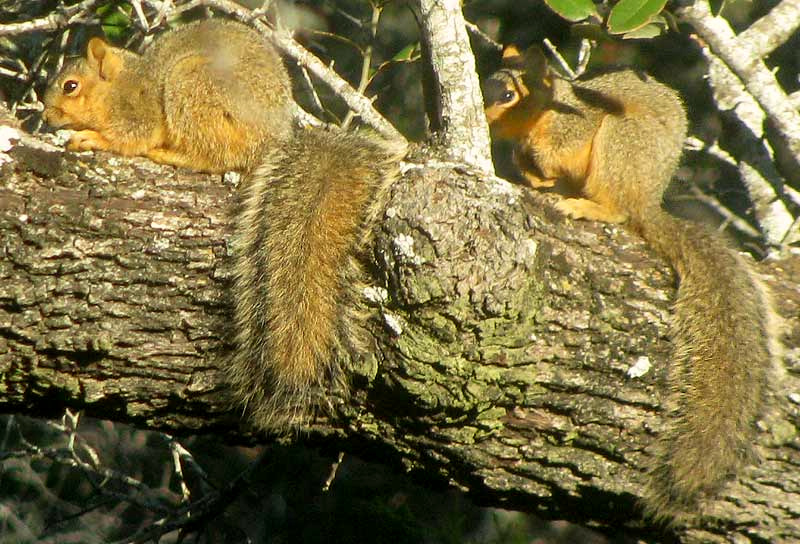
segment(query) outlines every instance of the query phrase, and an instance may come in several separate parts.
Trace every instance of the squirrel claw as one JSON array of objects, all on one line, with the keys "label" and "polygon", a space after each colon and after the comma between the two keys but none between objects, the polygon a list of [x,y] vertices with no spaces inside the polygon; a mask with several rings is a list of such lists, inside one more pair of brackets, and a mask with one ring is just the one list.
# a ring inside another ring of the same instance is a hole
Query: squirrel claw
[{"label": "squirrel claw", "polygon": [[67,144],[67,149],[74,151],[103,150],[108,148],[108,143],[99,132],[88,130],[83,130],[74,133]]}]

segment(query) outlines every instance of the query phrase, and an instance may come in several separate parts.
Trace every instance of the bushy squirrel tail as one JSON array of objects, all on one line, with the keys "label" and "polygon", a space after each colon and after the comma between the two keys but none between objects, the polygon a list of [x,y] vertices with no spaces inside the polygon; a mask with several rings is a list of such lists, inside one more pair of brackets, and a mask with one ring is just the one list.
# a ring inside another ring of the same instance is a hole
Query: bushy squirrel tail
[{"label": "bushy squirrel tail", "polygon": [[235,261],[234,298],[237,344],[227,369],[236,397],[247,407],[257,428],[282,431],[303,423],[323,399],[327,388],[343,384],[344,374],[338,366],[336,352],[351,339],[354,324],[347,318],[359,266],[355,257],[369,238],[370,227],[384,204],[388,185],[399,176],[398,163],[404,152],[401,146],[349,133],[319,129],[297,129],[297,134],[286,143],[268,151],[264,161],[243,181],[242,200],[234,242]]},{"label": "bushy squirrel tail", "polygon": [[694,509],[699,498],[714,492],[738,469],[757,458],[754,446],[756,420],[760,415],[780,353],[778,318],[773,310],[770,294],[746,259],[729,247],[720,236],[701,226],[674,218],[659,208],[654,207],[632,216],[632,224],[649,244],[672,264],[680,279],[672,324],[673,354],[668,373],[668,393],[665,405],[670,423],[667,433],[659,442],[644,505],[649,515],[663,521],[677,519]]}]

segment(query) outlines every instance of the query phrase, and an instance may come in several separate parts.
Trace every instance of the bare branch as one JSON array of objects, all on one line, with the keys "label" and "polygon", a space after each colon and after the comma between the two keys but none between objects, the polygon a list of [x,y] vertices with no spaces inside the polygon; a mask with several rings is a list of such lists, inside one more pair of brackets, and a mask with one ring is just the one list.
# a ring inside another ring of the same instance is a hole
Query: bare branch
[{"label": "bare branch", "polygon": [[56,30],[66,25],[82,20],[90,20],[84,16],[84,12],[98,2],[98,0],[85,0],[78,4],[66,7],[62,4],[59,11],[56,11],[44,17],[18,23],[0,24],[0,36],[7,35],[16,35],[38,31],[49,31]]},{"label": "bare branch", "polygon": [[55,30],[63,25],[64,19],[62,15],[57,13],[52,13],[44,17],[18,23],[10,23],[0,25],[0,36],[7,35],[17,35],[37,31],[42,31]]},{"label": "bare branch", "polygon": [[[361,72],[359,80],[358,92],[363,95],[368,87],[370,80],[370,71],[373,49],[373,43],[376,37],[377,30],[382,8],[376,4],[373,4],[370,22],[370,40],[363,52]],[[354,113],[350,109],[342,123],[342,128],[347,128],[352,120]]]},{"label": "bare branch", "polygon": [[792,108],[788,98],[772,74],[749,43],[738,40],[726,20],[720,17],[713,17],[707,0],[698,0],[689,6],[681,8],[678,13],[683,19],[691,24],[700,36],[742,81],[747,89],[771,118],[798,164],[800,164],[800,113]]},{"label": "bare branch", "polygon": [[[730,55],[740,55],[729,40],[737,41],[724,19],[712,18],[709,11],[703,15],[693,14],[692,17],[700,17],[701,21],[694,27],[706,29],[701,39],[696,40],[708,62],[710,81],[719,109],[734,111],[738,119],[743,125],[737,137],[749,143],[742,147],[748,150],[742,160],[735,162],[754,205],[754,214],[769,244],[778,245],[796,238],[790,233],[794,220],[782,199],[783,181],[774,164],[774,153],[765,147],[767,143],[764,133],[763,125],[766,115],[764,106],[755,94],[742,75],[733,73],[731,64],[715,47],[713,52],[707,34],[718,33],[725,37],[719,38],[729,49],[724,50]],[[759,59],[752,64],[759,64],[771,79],[771,85],[782,95],[783,105],[790,104],[773,77]],[[709,23],[708,18],[719,19]]]},{"label": "bare branch", "polygon": [[774,152],[768,148],[763,126],[766,115],[759,105],[747,91],[737,76],[706,46],[702,46],[702,51],[708,62],[709,79],[718,107],[722,110],[734,111],[737,120],[741,123],[736,135],[737,139],[743,142],[744,155],[738,160],[731,158],[733,164],[738,170],[754,206],[754,215],[768,243],[775,245],[792,242],[787,237],[794,219],[778,192],[778,188],[784,188],[783,180],[774,163]]},{"label": "bare branch", "polygon": [[418,0],[421,36],[426,64],[425,68],[428,79],[425,91],[431,128],[438,133],[450,158],[461,161],[484,172],[494,172],[490,154],[491,149],[488,128],[483,111],[482,95],[475,67],[475,59],[470,47],[466,26],[461,9],[461,2],[457,0]]},{"label": "bare branch", "polygon": [[783,0],[766,15],[754,23],[746,30],[739,34],[738,39],[741,43],[745,43],[754,56],[763,58],[787,40],[800,26],[800,0]]},{"label": "bare branch", "polygon": [[569,80],[574,80],[579,76],[571,67],[561,54],[549,39],[545,37],[543,43],[552,56],[556,61],[562,70],[567,76]]}]

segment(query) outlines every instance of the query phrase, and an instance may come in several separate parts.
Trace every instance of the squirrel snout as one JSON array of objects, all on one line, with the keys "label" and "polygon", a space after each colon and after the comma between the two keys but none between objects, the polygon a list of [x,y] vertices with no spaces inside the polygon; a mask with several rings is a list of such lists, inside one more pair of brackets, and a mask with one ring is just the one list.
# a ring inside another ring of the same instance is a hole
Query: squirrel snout
[{"label": "squirrel snout", "polygon": [[53,128],[61,128],[64,123],[61,112],[56,108],[52,106],[45,105],[45,107],[42,114],[42,118],[47,124]]},{"label": "squirrel snout", "polygon": [[73,121],[68,118],[64,111],[57,107],[48,105],[46,104],[42,114],[42,118],[47,124],[47,125],[54,129],[64,129],[62,128],[78,129],[85,128],[79,126]]}]

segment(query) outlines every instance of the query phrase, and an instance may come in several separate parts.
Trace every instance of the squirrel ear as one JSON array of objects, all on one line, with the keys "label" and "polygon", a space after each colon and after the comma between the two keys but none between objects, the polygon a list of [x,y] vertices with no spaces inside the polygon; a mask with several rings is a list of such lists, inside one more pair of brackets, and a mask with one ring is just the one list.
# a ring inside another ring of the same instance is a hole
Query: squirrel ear
[{"label": "squirrel ear", "polygon": [[549,76],[549,69],[547,60],[543,51],[538,45],[531,45],[522,55],[525,69],[525,73],[533,80],[543,81]]},{"label": "squirrel ear", "polygon": [[512,69],[523,69],[524,59],[516,45],[511,44],[504,47],[502,54],[502,59],[501,63],[503,68]]},{"label": "squirrel ear", "polygon": [[87,61],[89,65],[102,79],[109,80],[116,78],[123,66],[123,58],[107,42],[100,38],[95,38],[90,39],[87,49]]},{"label": "squirrel ear", "polygon": [[548,64],[544,53],[538,45],[532,45],[522,53],[515,45],[510,45],[505,47],[503,51],[502,62],[503,66],[507,68],[516,69],[521,71],[533,81],[543,81],[549,74]]},{"label": "squirrel ear", "polygon": [[521,57],[521,54],[519,50],[515,45],[511,44],[506,46],[503,48],[502,57],[504,63],[513,59]]}]

